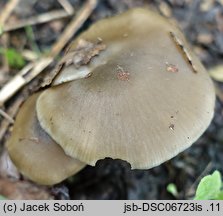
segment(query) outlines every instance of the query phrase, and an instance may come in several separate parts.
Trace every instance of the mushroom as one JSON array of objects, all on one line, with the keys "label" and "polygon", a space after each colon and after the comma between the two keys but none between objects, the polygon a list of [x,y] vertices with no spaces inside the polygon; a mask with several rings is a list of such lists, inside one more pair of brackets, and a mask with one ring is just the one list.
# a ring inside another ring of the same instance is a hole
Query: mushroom
[{"label": "mushroom", "polygon": [[107,47],[85,65],[76,66],[74,61],[64,66],[53,82],[54,86],[44,91],[37,100],[36,109],[39,122],[42,128],[62,147],[66,154],[92,166],[100,159],[108,157],[115,159],[121,159],[129,162],[132,168],[147,169],[155,166],[173,157],[190,146],[198,139],[208,126],[213,116],[215,100],[213,84],[206,71],[198,59],[192,52],[179,29],[159,15],[149,10],[137,8],[120,15],[100,21],[93,25],[85,32],[80,35],[71,45],[66,55],[72,56],[81,40],[87,41],[94,44],[98,44],[98,37]]},{"label": "mushroom", "polygon": [[83,168],[85,164],[77,160],[66,155],[61,147],[50,138],[42,129],[39,124],[37,120],[35,109],[36,100],[41,93],[38,93],[31,96],[23,105],[18,113],[11,137],[10,138],[7,143],[7,147],[10,157],[19,170],[26,176],[33,181],[43,185],[50,185],[55,184],[76,173]]}]

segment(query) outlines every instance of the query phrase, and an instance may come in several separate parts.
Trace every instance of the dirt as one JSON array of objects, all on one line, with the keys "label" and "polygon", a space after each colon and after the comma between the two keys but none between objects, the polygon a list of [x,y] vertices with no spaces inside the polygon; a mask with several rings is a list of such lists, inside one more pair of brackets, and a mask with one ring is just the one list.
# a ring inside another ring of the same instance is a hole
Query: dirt
[{"label": "dirt", "polygon": [[[161,165],[148,170],[131,170],[128,163],[118,160],[106,159],[98,162],[96,167],[88,166],[76,175],[58,185],[48,188],[41,189],[42,196],[35,196],[31,189],[31,196],[27,196],[30,192],[30,184],[33,188],[37,187],[22,177],[16,183],[12,183],[10,179],[4,178],[0,178],[0,189],[3,185],[12,187],[9,198],[16,198],[19,190],[25,195],[21,198],[41,198],[70,199],[191,199],[194,195],[196,187],[201,177],[210,173],[217,169],[223,174],[223,101],[217,98],[214,117],[211,124],[203,135],[188,149],[172,159]],[[152,8],[170,19],[175,20],[183,31],[192,48],[198,56],[207,69],[223,62],[223,8],[222,1],[206,0],[207,1],[179,0],[166,0],[162,1],[158,0],[149,1],[143,0],[101,0],[89,19],[81,29],[79,33],[88,27],[97,20],[125,11],[130,8],[139,6]],[[36,44],[41,52],[42,51],[49,48],[59,35],[62,29],[60,26],[65,26],[69,19],[63,20],[59,20],[57,24],[48,23],[39,25],[33,27]],[[34,3],[16,10],[12,18],[17,19],[25,15],[38,14],[53,9],[58,9],[60,5],[51,0],[44,1],[33,1]],[[27,38],[23,29],[8,34],[7,43],[17,49],[32,48],[32,44]],[[16,98],[22,96],[27,97],[38,84],[41,76],[28,85],[6,104],[5,109],[7,110]],[[8,70],[3,63],[0,68],[0,87],[4,85],[17,72],[14,70]],[[174,183],[178,190],[178,195],[175,197],[168,193],[166,188],[169,183]],[[78,10],[84,1],[78,0],[71,0],[72,4]],[[1,148],[4,148],[4,144],[9,134],[9,129],[1,139]],[[21,186],[21,182],[28,184],[27,190]],[[220,89],[223,89],[222,83],[216,83]],[[0,5],[4,5],[5,1],[0,1]],[[0,190],[0,194],[8,190]],[[25,13],[26,9],[30,11]],[[16,196],[12,196],[13,192]]]}]

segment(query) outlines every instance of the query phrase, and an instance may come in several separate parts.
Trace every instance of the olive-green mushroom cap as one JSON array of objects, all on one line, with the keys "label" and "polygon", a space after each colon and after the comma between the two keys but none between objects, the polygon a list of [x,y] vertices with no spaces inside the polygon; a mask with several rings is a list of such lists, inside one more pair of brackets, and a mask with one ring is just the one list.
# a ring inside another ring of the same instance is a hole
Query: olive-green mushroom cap
[{"label": "olive-green mushroom cap", "polygon": [[36,101],[40,93],[33,95],[24,103],[19,112],[16,119],[12,134],[10,138],[7,143],[7,147],[10,157],[13,162],[21,172],[30,179],[35,182],[44,185],[52,185],[60,182],[66,178],[76,173],[86,165],[78,160],[77,160],[66,155],[61,147],[50,138],[47,134],[40,126],[37,119],[35,109]]},{"label": "olive-green mushroom cap", "polygon": [[[85,67],[91,72],[91,76],[62,84],[48,89],[41,94],[37,101],[37,116],[42,127],[64,150],[67,154],[93,166],[100,159],[107,157],[125,160],[131,164],[132,168],[151,168],[173,157],[187,148],[200,137],[209,124],[213,116],[215,100],[213,84],[202,65],[189,48],[181,32],[176,27],[154,12],[143,9],[134,9],[117,16],[100,21],[93,25],[73,42],[70,51],[75,48],[79,40],[85,40],[94,43],[100,38],[107,47]],[[66,75],[62,70],[57,79],[63,80]],[[69,75],[73,71],[69,67]],[[79,69],[75,68],[74,73]]]}]

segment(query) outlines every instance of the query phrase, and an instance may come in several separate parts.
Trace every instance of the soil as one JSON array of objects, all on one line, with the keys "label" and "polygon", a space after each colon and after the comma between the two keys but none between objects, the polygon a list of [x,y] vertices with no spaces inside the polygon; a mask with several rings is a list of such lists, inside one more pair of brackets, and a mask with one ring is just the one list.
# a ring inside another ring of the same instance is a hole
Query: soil
[{"label": "soil", "polygon": [[[107,159],[99,161],[95,167],[88,166],[77,174],[58,185],[46,188],[40,187],[40,190],[45,190],[43,197],[36,197],[32,193],[31,199],[37,199],[46,198],[45,192],[48,193],[48,197],[56,199],[189,199],[193,198],[196,187],[202,176],[212,173],[216,169],[223,173],[223,101],[217,97],[214,118],[211,124],[204,134],[188,149],[172,159],[161,165],[149,170],[130,170],[129,164],[120,160]],[[223,62],[223,1],[219,0],[208,0],[204,1],[198,0],[136,0],[100,0],[96,8],[88,20],[79,31],[78,34],[88,27],[97,20],[120,13],[134,7],[149,7],[155,10],[159,13],[175,21],[184,33],[192,48],[198,56],[206,68],[209,69]],[[64,19],[39,25],[33,25],[34,43],[31,38],[27,36],[26,32],[22,29],[8,33],[5,41],[1,37],[0,45],[13,47],[18,50],[29,49],[33,49],[33,44],[37,47],[40,52],[44,52],[51,47],[52,43],[56,41],[64,27],[68,23],[70,19]],[[15,13],[10,17],[9,22],[21,18],[26,18],[32,15],[60,8],[59,2],[50,0],[42,1],[30,1],[26,0],[23,6],[17,6]],[[25,184],[29,185],[29,190],[22,189],[22,195],[16,195],[14,198],[29,198],[28,194],[30,190],[30,182],[21,176],[19,179],[5,177],[0,177],[0,194],[3,192],[2,188],[12,184],[17,194],[17,185]],[[9,100],[5,106],[5,110],[9,110],[13,103],[20,97],[26,98],[29,95],[37,88],[42,78],[38,77],[16,94],[13,98]],[[2,63],[0,67],[0,88],[17,73],[17,69],[8,69],[6,65]],[[174,183],[178,191],[177,197],[172,195],[166,190],[168,183]],[[4,145],[11,131],[11,127],[0,137],[1,140],[0,149],[4,149]],[[78,0],[69,0],[77,11],[80,8],[84,1]],[[13,192],[11,189],[9,194],[2,194],[13,199]],[[215,82],[219,89],[223,89],[223,85],[219,82]],[[0,0],[0,8],[2,8],[6,1]],[[0,117],[1,124],[4,118]],[[38,187],[33,183],[34,188]]]}]

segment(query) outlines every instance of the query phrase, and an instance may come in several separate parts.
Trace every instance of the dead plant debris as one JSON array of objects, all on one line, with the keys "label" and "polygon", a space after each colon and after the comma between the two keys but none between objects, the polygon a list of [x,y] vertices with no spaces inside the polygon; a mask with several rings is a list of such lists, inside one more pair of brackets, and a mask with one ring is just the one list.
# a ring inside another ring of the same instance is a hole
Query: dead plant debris
[{"label": "dead plant debris", "polygon": [[125,81],[129,81],[130,77],[130,73],[129,72],[124,70],[123,67],[122,67],[119,65],[117,65],[117,76],[118,80]]},{"label": "dead plant debris", "polygon": [[77,68],[78,68],[89,63],[93,57],[97,56],[102,51],[106,49],[106,45],[100,40],[99,39],[97,43],[90,42],[83,39],[80,39],[75,50],[74,51],[70,51],[62,60],[60,64],[65,64],[63,65],[68,66],[72,64]]},{"label": "dead plant debris", "polygon": [[168,63],[167,61],[166,64],[166,69],[168,72],[175,73],[179,71],[178,67],[176,65]]}]

